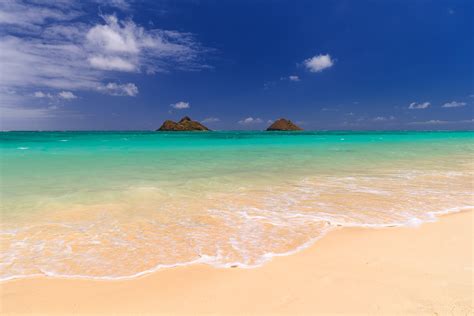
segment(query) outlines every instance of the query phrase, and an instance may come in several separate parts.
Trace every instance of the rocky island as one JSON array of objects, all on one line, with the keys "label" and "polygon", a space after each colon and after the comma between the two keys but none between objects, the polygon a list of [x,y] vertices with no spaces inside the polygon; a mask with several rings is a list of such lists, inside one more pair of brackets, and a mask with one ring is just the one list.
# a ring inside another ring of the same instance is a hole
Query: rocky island
[{"label": "rocky island", "polygon": [[175,122],[167,119],[157,131],[211,131],[207,127],[203,125],[199,122],[193,120],[187,116],[184,116],[179,122]]},{"label": "rocky island", "polygon": [[266,130],[269,131],[299,131],[304,130],[289,120],[282,118],[281,118],[272,123]]}]

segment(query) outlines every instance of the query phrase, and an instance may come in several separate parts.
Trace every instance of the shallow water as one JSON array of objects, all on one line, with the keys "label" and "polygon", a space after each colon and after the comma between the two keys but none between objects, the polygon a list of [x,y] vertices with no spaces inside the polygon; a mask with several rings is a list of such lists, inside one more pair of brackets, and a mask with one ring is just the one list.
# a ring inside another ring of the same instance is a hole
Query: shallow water
[{"label": "shallow water", "polygon": [[0,275],[2,280],[38,275],[95,278],[124,278],[138,275],[164,267],[200,262],[222,267],[237,265],[244,267],[259,266],[274,256],[291,253],[315,241],[336,226],[359,226],[376,227],[414,225],[433,220],[440,214],[473,207],[474,155],[473,132],[225,132],[199,133],[111,132],[1,132],[0,137],[1,246]]}]

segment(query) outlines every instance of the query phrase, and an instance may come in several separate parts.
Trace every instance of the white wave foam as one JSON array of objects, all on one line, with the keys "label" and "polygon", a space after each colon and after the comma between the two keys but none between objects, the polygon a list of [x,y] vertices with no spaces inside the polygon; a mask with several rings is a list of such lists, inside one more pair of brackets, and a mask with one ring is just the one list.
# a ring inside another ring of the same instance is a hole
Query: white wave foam
[{"label": "white wave foam", "polygon": [[[384,224],[368,224],[341,222],[336,221],[330,216],[325,216],[322,214],[315,216],[311,216],[314,221],[322,222],[326,222],[326,227],[321,231],[319,235],[313,238],[291,250],[282,253],[266,252],[253,264],[238,261],[228,262],[224,262],[224,258],[219,254],[212,256],[204,254],[200,254],[198,258],[185,262],[180,262],[172,264],[159,264],[149,269],[129,275],[119,276],[91,276],[75,274],[69,275],[56,273],[45,269],[41,269],[41,273],[22,275],[11,275],[0,277],[0,282],[4,282],[16,279],[43,277],[69,279],[111,280],[124,280],[138,278],[156,272],[160,270],[197,264],[205,264],[210,265],[216,268],[235,268],[235,267],[248,269],[260,267],[274,258],[291,255],[299,252],[311,246],[331,231],[339,227],[383,228],[392,227],[417,227],[424,223],[436,221],[440,215],[458,212],[474,208],[474,206],[462,206],[449,208],[437,211],[427,212],[428,216],[424,219],[416,217],[408,218],[404,221]],[[249,219],[255,219],[246,213],[241,214]],[[294,214],[294,217],[302,216],[309,217],[306,215],[299,214]]]}]

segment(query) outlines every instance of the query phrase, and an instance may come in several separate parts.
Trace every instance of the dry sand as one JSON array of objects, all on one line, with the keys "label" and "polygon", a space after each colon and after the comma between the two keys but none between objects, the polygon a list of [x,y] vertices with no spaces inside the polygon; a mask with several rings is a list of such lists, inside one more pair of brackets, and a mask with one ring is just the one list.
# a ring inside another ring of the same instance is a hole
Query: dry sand
[{"label": "dry sand", "polygon": [[308,249],[290,256],[276,258],[262,267],[254,269],[218,269],[203,265],[199,265],[163,270],[138,279],[121,281],[62,280],[42,278],[12,281],[1,284],[1,314],[33,312],[47,314],[59,313],[64,314],[104,313],[195,314],[209,313],[220,314],[390,314],[469,315],[474,314],[473,301],[473,211],[468,211],[442,217],[438,222],[425,224],[419,227],[374,229],[346,228],[332,232]]}]

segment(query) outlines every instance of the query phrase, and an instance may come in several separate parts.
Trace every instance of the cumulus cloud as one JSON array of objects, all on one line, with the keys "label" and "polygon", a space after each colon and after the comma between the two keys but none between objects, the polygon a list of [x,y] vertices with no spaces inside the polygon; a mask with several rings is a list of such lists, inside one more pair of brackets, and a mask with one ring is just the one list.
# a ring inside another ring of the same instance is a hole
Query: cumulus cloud
[{"label": "cumulus cloud", "polygon": [[123,58],[115,56],[110,56],[108,57],[99,55],[97,56],[93,56],[88,59],[89,63],[94,67],[98,69],[105,70],[128,71],[132,72],[137,70],[136,65],[133,63]]},{"label": "cumulus cloud", "polygon": [[131,83],[119,84],[111,82],[105,85],[101,85],[96,88],[100,92],[114,96],[135,96],[139,93],[138,88],[135,84]]},{"label": "cumulus cloud", "polygon": [[129,21],[120,23],[117,17],[113,15],[103,16],[105,24],[96,25],[89,30],[86,36],[89,43],[106,52],[125,53],[138,53],[140,49],[140,42],[143,41],[146,47],[147,41],[147,36],[143,29],[137,27],[134,23]]},{"label": "cumulus cloud", "polygon": [[319,72],[323,71],[323,70],[331,67],[334,65],[334,61],[329,54],[324,54],[326,55],[319,54],[321,55],[314,56],[310,58],[305,60],[304,63],[305,67],[311,72]]},{"label": "cumulus cloud", "polygon": [[58,95],[60,98],[68,100],[76,99],[78,97],[75,94],[70,91],[61,91]]},{"label": "cumulus cloud", "polygon": [[237,122],[240,124],[243,125],[258,124],[263,122],[263,120],[259,118],[248,117],[243,119]]},{"label": "cumulus cloud", "polygon": [[203,123],[212,123],[219,122],[220,120],[219,118],[213,117],[209,117],[202,120]]},{"label": "cumulus cloud", "polygon": [[420,103],[412,102],[409,106],[408,108],[411,110],[418,109],[427,109],[431,104],[430,102],[426,102]]},{"label": "cumulus cloud", "polygon": [[157,29],[149,30],[137,25],[131,20],[120,21],[115,15],[103,16],[104,24],[95,25],[86,33],[86,46],[90,54],[89,61],[92,66],[99,69],[123,71],[139,71],[143,70],[149,73],[160,71],[166,71],[168,67],[174,64],[180,64],[184,67],[195,68],[200,67],[196,62],[200,49],[199,45],[195,42],[190,34],[173,31],[165,31]]},{"label": "cumulus cloud", "polygon": [[[0,88],[19,91],[9,104],[10,108],[15,106],[22,107],[33,100],[32,96],[43,98],[71,100],[77,91],[83,90],[96,91],[118,96],[136,96],[139,90],[134,83],[119,84],[111,82],[117,78],[119,72],[129,72],[149,74],[174,70],[197,70],[205,68],[201,59],[206,51],[194,38],[193,34],[140,26],[130,19],[121,20],[114,15],[103,15],[101,23],[89,22],[78,22],[77,18],[85,14],[83,3],[78,0],[34,0],[28,1],[16,0],[0,1],[0,27],[2,31],[0,35]],[[128,2],[121,0],[97,1],[97,4],[123,9],[128,8]],[[34,91],[45,93],[35,95]],[[2,102],[1,107],[7,106]],[[60,92],[71,92],[66,94]]]},{"label": "cumulus cloud", "polygon": [[173,104],[170,104],[171,107],[178,110],[186,109],[190,108],[190,106],[189,102],[185,102],[181,101]]},{"label": "cumulus cloud", "polygon": [[58,99],[72,100],[78,97],[73,93],[70,91],[62,91],[57,94],[52,94],[48,92],[46,93],[42,91],[37,91],[32,95],[36,98]]},{"label": "cumulus cloud", "polygon": [[466,105],[466,103],[464,102],[450,101],[452,102],[448,102],[442,105],[443,108],[450,108],[461,107]]},{"label": "cumulus cloud", "polygon": [[39,98],[51,98],[55,97],[53,95],[49,93],[45,93],[41,91],[36,91],[33,95],[34,97]]}]

